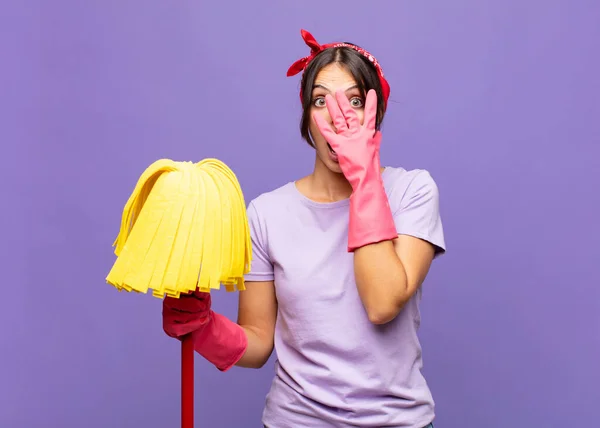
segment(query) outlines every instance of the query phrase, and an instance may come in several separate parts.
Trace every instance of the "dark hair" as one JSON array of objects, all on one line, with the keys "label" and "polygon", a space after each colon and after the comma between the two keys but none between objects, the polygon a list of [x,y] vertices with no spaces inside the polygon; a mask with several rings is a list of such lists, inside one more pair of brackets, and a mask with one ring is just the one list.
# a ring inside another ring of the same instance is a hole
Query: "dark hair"
[{"label": "dark hair", "polygon": [[318,74],[325,66],[336,63],[347,70],[353,77],[356,82],[360,91],[363,96],[371,89],[375,89],[377,96],[377,109],[376,128],[379,129],[383,120],[385,112],[385,102],[383,98],[382,86],[376,69],[372,63],[360,53],[353,49],[348,47],[336,47],[329,48],[318,54],[308,65],[303,74],[301,82],[302,107],[303,111],[300,124],[300,129],[302,137],[310,145],[314,147],[314,144],[310,136],[309,128],[310,120],[310,112],[312,105],[312,94],[314,87],[315,80]]}]

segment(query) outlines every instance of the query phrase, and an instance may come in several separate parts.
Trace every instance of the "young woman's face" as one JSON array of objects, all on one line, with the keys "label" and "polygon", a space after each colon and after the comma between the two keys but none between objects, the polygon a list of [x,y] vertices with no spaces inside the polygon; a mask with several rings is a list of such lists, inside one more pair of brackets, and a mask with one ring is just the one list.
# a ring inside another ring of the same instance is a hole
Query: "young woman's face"
[{"label": "young woman's face", "polygon": [[333,63],[323,68],[318,74],[314,83],[310,116],[310,124],[309,128],[315,147],[318,159],[328,168],[332,171],[338,173],[342,172],[335,154],[331,149],[329,145],[322,135],[315,123],[312,117],[315,113],[323,116],[334,130],[335,129],[325,103],[325,96],[329,94],[334,97],[337,91],[342,90],[346,95],[350,103],[356,110],[362,124],[364,116],[364,100],[362,95],[358,88],[352,75],[338,64]]}]

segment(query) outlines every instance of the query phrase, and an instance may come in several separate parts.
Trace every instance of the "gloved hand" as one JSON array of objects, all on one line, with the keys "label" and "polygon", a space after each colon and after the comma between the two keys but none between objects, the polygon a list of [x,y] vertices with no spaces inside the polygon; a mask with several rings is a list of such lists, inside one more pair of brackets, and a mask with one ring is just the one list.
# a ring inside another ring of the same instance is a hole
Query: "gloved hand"
[{"label": "gloved hand", "polygon": [[343,92],[337,91],[335,99],[330,95],[325,96],[326,105],[333,122],[334,129],[318,112],[313,115],[315,122],[323,136],[337,154],[339,164],[344,175],[351,185],[353,190],[350,200],[348,247],[349,252],[366,245],[396,238],[397,232],[381,176],[379,151],[381,140],[381,133],[376,130],[377,100],[376,91],[370,90],[367,94],[364,109],[364,119],[362,125],[356,112]]},{"label": "gloved hand", "polygon": [[211,294],[197,291],[187,295],[182,295],[178,298],[166,297],[163,301],[163,328],[166,334],[176,339],[191,333],[195,351],[212,363],[221,371],[225,371],[234,366],[244,354],[248,345],[246,333],[238,324],[211,310]]},{"label": "gloved hand", "polygon": [[182,294],[180,298],[166,297],[163,301],[163,329],[169,337],[179,338],[202,328],[208,323],[211,305],[211,294],[197,291],[190,294]]}]

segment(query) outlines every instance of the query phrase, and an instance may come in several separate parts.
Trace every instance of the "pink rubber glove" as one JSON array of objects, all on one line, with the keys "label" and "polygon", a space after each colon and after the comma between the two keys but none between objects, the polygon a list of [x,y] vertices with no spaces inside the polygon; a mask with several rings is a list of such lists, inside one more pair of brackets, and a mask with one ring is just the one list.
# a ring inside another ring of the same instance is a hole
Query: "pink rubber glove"
[{"label": "pink rubber glove", "polygon": [[374,90],[369,90],[365,103],[363,124],[344,93],[340,90],[336,94],[336,100],[330,94],[325,97],[327,107],[336,130],[319,114],[315,113],[313,117],[320,131],[337,155],[339,164],[344,175],[351,185],[353,190],[350,200],[348,247],[349,252],[366,245],[396,238],[397,232],[381,176],[379,151],[382,134],[376,130],[377,98]]},{"label": "pink rubber glove", "polygon": [[197,292],[189,294],[181,295],[180,298],[166,297],[163,301],[163,329],[168,336],[175,338],[179,338],[203,327],[209,322],[209,317],[211,309],[211,296],[209,293]]},{"label": "pink rubber glove", "polygon": [[211,298],[209,293],[195,292],[188,295],[183,295],[178,298],[166,297],[163,301],[163,328],[166,334],[177,339],[188,334],[192,334],[195,351],[212,363],[221,371],[225,371],[234,366],[245,353],[248,343],[245,332],[238,324],[211,310]]}]

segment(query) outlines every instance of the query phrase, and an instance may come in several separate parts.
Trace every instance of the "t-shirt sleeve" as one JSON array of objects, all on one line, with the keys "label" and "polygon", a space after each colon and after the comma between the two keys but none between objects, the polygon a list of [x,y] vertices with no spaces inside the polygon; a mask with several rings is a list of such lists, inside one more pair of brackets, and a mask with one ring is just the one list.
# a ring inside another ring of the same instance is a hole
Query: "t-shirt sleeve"
[{"label": "t-shirt sleeve", "polygon": [[247,215],[251,240],[252,252],[252,259],[250,268],[250,272],[245,275],[245,281],[270,281],[274,279],[274,269],[268,254],[268,247],[264,222],[252,201],[247,208]]},{"label": "t-shirt sleeve", "polygon": [[428,171],[421,170],[413,179],[409,185],[393,215],[397,231],[399,235],[409,235],[429,242],[436,247],[436,257],[446,252],[445,241],[439,206],[439,193],[437,185]]}]

